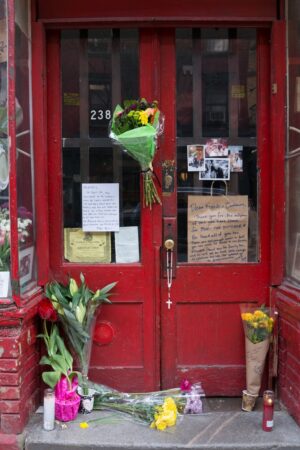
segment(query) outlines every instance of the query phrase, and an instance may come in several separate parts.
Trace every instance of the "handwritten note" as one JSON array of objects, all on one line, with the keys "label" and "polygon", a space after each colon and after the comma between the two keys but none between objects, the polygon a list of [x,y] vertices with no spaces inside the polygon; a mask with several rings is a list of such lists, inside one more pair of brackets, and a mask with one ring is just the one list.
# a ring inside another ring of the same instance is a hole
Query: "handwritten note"
[{"label": "handwritten note", "polygon": [[97,184],[99,183],[85,184],[82,184],[82,228],[84,232],[96,232],[119,231],[119,183],[105,183]]},{"label": "handwritten note", "polygon": [[188,262],[247,262],[248,244],[248,196],[188,196]]}]

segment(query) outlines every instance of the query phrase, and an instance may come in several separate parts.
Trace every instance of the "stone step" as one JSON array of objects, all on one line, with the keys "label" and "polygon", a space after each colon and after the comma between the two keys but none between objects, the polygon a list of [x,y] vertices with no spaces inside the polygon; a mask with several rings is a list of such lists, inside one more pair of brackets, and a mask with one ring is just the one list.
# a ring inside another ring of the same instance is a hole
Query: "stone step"
[{"label": "stone step", "polygon": [[[261,429],[262,417],[261,405],[251,413],[240,411],[240,398],[234,404],[232,400],[219,399],[212,408],[212,400],[203,415],[193,416],[184,416],[175,427],[169,428],[164,432],[153,430],[146,426],[136,422],[121,414],[107,411],[95,411],[88,415],[78,415],[77,419],[64,425],[56,424],[55,430],[46,432],[42,428],[42,414],[35,414],[25,431],[25,450],[96,450],[184,450],[188,449],[201,450],[241,450],[245,449],[258,450],[300,450],[300,428],[286,411],[277,407],[274,416],[274,427],[272,432],[265,432]],[[87,422],[90,427],[83,429],[79,426],[83,422]]]}]

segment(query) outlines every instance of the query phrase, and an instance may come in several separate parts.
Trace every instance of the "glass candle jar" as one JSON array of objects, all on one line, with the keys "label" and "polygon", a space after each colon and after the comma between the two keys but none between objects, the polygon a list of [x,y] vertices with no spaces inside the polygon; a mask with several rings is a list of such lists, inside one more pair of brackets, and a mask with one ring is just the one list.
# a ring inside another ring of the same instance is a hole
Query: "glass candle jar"
[{"label": "glass candle jar", "polygon": [[266,390],[268,391],[264,391],[263,398],[263,410],[262,429],[265,431],[272,431],[274,422],[273,420],[274,412],[274,392],[270,390]]},{"label": "glass candle jar", "polygon": [[43,424],[43,428],[48,431],[50,431],[54,429],[55,409],[55,397],[54,390],[52,389],[45,389],[44,394],[44,403],[43,401],[44,407]]}]

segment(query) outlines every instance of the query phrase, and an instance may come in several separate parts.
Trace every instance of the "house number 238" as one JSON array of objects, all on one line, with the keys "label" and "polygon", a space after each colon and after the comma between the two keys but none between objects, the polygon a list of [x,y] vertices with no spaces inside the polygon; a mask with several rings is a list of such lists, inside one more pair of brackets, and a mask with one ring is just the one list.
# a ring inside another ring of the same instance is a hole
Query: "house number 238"
[{"label": "house number 238", "polygon": [[90,120],[95,121],[110,120],[111,118],[111,111],[109,110],[104,110],[100,109],[96,110],[97,109],[94,109],[90,110]]}]

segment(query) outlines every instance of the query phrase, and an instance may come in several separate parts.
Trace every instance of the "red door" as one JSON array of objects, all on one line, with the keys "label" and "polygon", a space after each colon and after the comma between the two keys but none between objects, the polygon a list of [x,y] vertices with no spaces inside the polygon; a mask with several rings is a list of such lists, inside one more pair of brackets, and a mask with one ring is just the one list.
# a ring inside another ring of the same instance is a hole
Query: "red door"
[{"label": "red door", "polygon": [[[92,289],[117,280],[113,305],[104,308],[97,326],[89,377],[117,388],[138,391],[174,386],[184,377],[202,381],[205,391],[211,395],[239,395],[245,381],[243,335],[239,313],[240,303],[268,303],[270,263],[270,220],[269,61],[269,34],[266,29],[234,28],[173,28],[157,29],[109,28],[51,31],[47,35],[48,149],[50,244],[51,276],[63,281],[69,274],[77,278],[82,271]],[[156,206],[151,210],[141,207],[140,170],[139,165],[108,140],[108,126],[114,106],[126,98],[158,99],[165,116],[165,131],[155,157],[154,169],[161,183],[162,207]],[[82,232],[82,206],[81,193],[83,185],[98,185],[102,189],[111,189],[119,195],[119,231]],[[168,238],[175,242],[172,252],[165,251],[164,243]]]}]

